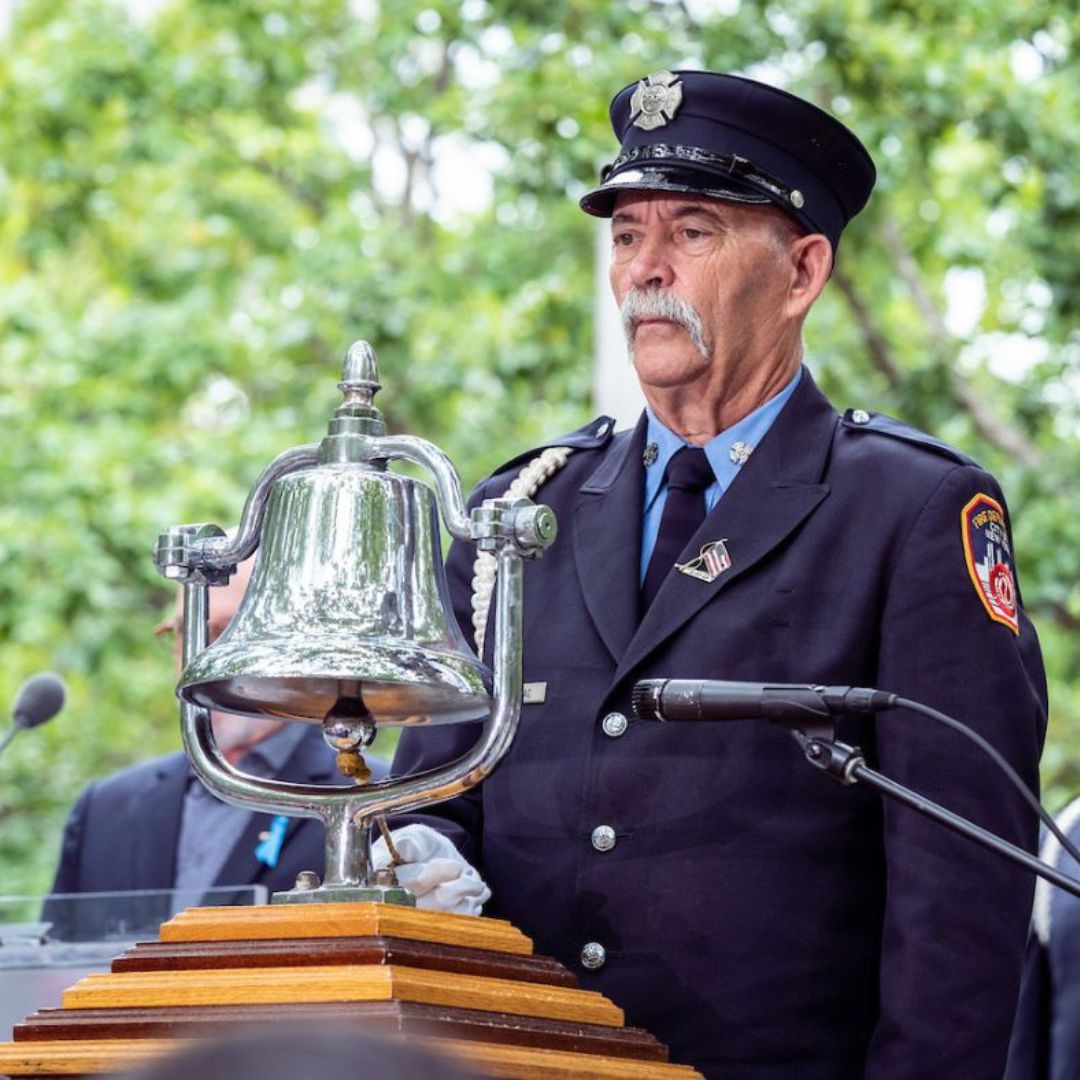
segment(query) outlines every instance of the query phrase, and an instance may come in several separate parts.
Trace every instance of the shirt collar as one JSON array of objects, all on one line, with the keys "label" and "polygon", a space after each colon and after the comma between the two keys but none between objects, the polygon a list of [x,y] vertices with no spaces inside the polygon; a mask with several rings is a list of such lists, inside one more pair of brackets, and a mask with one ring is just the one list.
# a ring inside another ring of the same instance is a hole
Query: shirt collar
[{"label": "shirt collar", "polygon": [[[713,437],[703,448],[715,475],[721,494],[731,484],[743,464],[735,445],[740,443],[752,450],[764,437],[802,379],[802,366],[783,389],[740,421]],[[646,446],[656,445],[656,459],[646,468],[644,506],[647,511],[660,492],[666,467],[671,457],[682,447],[690,445],[664,425],[646,405],[647,421]]]}]

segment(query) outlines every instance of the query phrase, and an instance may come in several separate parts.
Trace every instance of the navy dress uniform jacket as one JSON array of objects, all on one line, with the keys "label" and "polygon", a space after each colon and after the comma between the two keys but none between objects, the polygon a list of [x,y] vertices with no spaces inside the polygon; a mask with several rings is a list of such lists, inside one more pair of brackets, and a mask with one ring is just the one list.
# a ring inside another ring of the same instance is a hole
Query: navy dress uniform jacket
[{"label": "navy dress uniform jacket", "polygon": [[[724,539],[732,565],[710,584],[673,572],[642,619],[637,608],[645,426],[611,437],[602,421],[569,441],[580,447],[536,495],[559,515],[560,535],[541,560],[526,565],[524,679],[546,686],[542,703],[524,705],[519,733],[503,764],[478,788],[428,813],[481,870],[494,894],[486,912],[508,918],[579,974],[583,986],[603,992],[671,1047],[673,1061],[692,1063],[713,1080],[1001,1079],[1032,898],[1029,876],[904,808],[885,804],[868,788],[843,786],[808,765],[790,734],[763,721],[667,724],[633,720],[629,700],[635,680],[658,676],[879,686],[944,710],[986,735],[1034,789],[1046,715],[1045,681],[1035,632],[1021,612],[1019,634],[988,617],[965,563],[960,512],[978,492],[1002,501],[995,479],[953,449],[884,417],[861,424],[839,417],[805,371],[799,388],[683,553],[690,558],[708,541]],[[1037,840],[1036,822],[990,761],[960,736],[918,715],[895,710],[851,725],[842,734],[863,747],[871,765],[1030,850]],[[476,736],[468,725],[405,732],[393,770],[414,773],[462,753]],[[457,544],[448,561],[459,622],[468,628],[472,552]],[[475,499],[502,494],[528,454],[479,487]],[[603,967],[586,971],[579,954],[592,941],[607,950]],[[615,846],[597,851],[590,838],[600,824],[615,830]],[[625,734],[606,734],[602,720],[613,711],[630,718]]]},{"label": "navy dress uniform jacket", "polygon": [[[178,752],[132,766],[89,786],[81,795],[66,823],[53,894],[125,890],[167,890],[175,887],[176,855],[185,793],[193,774],[186,754]],[[322,874],[324,863],[324,828],[318,820],[297,817],[289,822],[276,866],[272,868],[254,858],[261,834],[270,827],[272,815],[252,811],[248,824],[231,849],[214,881],[215,886],[262,884],[272,892],[293,888],[297,873],[308,868]],[[331,753],[324,742],[321,729],[314,725],[292,752],[277,778],[302,783],[325,784],[340,783]]]}]

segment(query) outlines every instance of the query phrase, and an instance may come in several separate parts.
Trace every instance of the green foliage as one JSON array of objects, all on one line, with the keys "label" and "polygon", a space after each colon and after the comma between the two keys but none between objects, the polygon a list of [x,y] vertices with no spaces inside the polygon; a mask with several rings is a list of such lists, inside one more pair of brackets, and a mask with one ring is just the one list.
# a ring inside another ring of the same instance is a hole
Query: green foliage
[{"label": "green foliage", "polygon": [[[163,0],[156,4],[22,0],[0,45],[0,635],[0,702],[34,669],[55,667],[71,682],[71,703],[56,723],[18,741],[0,763],[0,850],[8,892],[46,889],[65,811],[88,779],[177,744],[169,652],[149,632],[172,600],[149,560],[158,530],[182,521],[234,522],[258,471],[280,450],[321,436],[343,347],[362,335],[379,351],[389,425],[438,441],[457,462],[468,485],[514,451],[589,419],[593,227],[575,203],[612,151],[606,101],[624,82],[664,67],[703,65],[779,79],[850,121],[879,161],[879,194],[845,237],[836,279],[811,319],[809,347],[834,399],[889,411],[959,444],[1001,474],[1012,503],[1026,600],[1041,629],[1050,671],[1054,718],[1045,767],[1051,806],[1080,784],[1080,547],[1072,542],[1069,495],[1080,464],[1077,314],[1080,292],[1080,89],[1075,52],[1080,19],[1068,5],[997,0],[741,0],[396,1]],[[445,168],[490,162],[492,196],[454,210]],[[964,280],[984,296],[969,312],[956,309]]]}]

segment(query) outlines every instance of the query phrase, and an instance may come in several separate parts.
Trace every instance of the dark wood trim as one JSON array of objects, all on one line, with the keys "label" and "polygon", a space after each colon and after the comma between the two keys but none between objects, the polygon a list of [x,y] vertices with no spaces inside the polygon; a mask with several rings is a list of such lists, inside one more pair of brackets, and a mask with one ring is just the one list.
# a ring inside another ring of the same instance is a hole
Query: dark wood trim
[{"label": "dark wood trim", "polygon": [[533,955],[522,955],[402,938],[373,936],[312,939],[281,939],[198,942],[146,942],[137,944],[112,961],[112,972],[335,965],[346,964],[393,964],[427,969],[577,988],[578,980],[574,974],[554,959]]},{"label": "dark wood trim", "polygon": [[647,1032],[636,1028],[619,1028],[457,1008],[396,1001],[368,1002],[104,1009],[53,1009],[36,1012],[15,1028],[14,1041],[176,1038],[200,1033],[213,1034],[225,1026],[230,1033],[245,1025],[269,1024],[282,1019],[354,1021],[384,1033],[417,1034],[476,1042],[486,1042],[660,1062],[668,1061],[667,1049]]}]

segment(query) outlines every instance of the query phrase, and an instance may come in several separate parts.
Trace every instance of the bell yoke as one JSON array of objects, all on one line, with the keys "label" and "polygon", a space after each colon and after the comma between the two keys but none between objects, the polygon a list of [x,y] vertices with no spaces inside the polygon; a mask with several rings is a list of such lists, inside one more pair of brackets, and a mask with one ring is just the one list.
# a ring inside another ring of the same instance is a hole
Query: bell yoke
[{"label": "bell yoke", "polygon": [[[521,560],[539,555],[556,538],[555,516],[549,509],[522,498],[491,499],[468,514],[454,464],[437,446],[413,436],[389,435],[373,399],[380,386],[374,352],[365,341],[348,349],[340,388],[344,395],[322,442],[288,450],[268,466],[249,495],[235,538],[213,525],[184,525],[161,534],[154,559],[160,573],[184,586],[183,670],[178,687],[184,743],[197,775],[221,799],[251,808],[322,819],[327,829],[326,881],[305,873],[291,892],[275,894],[274,901],[361,900],[415,901],[387,872],[370,870],[371,823],[378,814],[403,812],[452,797],[485,779],[506,751],[517,727],[522,697]],[[213,739],[210,710],[320,723],[349,786],[321,787],[261,779],[241,773],[227,762]],[[466,645],[452,612],[439,544],[438,508],[450,534],[496,557],[496,632],[493,675]],[[361,753],[382,726],[456,723],[486,717],[479,741],[457,760],[423,774],[367,784]],[[208,646],[208,587],[225,584],[237,566],[260,546],[264,549],[240,609],[218,641]],[[425,483],[387,470],[394,459],[426,467],[436,483],[438,499]]]}]

